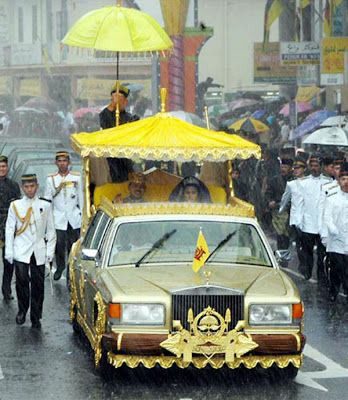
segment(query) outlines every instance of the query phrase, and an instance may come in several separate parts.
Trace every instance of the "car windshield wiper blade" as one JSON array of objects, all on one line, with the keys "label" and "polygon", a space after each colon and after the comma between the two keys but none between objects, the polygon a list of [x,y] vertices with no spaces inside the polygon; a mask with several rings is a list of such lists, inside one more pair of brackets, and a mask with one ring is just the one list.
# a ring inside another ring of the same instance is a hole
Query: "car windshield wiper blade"
[{"label": "car windshield wiper blade", "polygon": [[233,237],[236,233],[236,231],[229,233],[225,238],[218,243],[214,250],[210,253],[205,262],[206,265],[208,262],[212,257],[214,255]]},{"label": "car windshield wiper blade", "polygon": [[163,246],[164,242],[168,240],[172,235],[176,233],[177,229],[173,229],[173,230],[164,234],[160,239],[156,241],[148,251],[135,263],[135,267],[139,267],[142,262],[154,251],[161,248]]}]

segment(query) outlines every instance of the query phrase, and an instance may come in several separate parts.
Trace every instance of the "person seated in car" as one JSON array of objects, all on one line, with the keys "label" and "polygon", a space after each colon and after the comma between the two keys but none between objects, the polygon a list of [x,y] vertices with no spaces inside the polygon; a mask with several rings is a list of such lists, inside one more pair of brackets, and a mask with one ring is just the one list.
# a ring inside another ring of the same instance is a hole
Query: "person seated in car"
[{"label": "person seated in car", "polygon": [[197,178],[192,176],[188,176],[183,179],[173,190],[169,197],[169,201],[176,202],[202,203],[211,203],[211,199],[209,191],[205,184]]},{"label": "person seated in car", "polygon": [[145,201],[143,197],[146,189],[145,178],[144,174],[140,172],[134,172],[129,174],[129,186],[128,184],[129,195],[123,199],[121,194],[116,195],[113,201],[115,203],[144,203]]}]

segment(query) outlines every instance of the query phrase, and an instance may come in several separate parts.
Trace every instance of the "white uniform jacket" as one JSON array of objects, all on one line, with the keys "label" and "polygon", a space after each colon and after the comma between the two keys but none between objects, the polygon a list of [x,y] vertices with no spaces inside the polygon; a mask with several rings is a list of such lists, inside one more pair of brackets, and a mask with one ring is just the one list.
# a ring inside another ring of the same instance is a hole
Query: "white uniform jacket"
[{"label": "white uniform jacket", "polygon": [[279,214],[283,212],[291,201],[290,212],[290,216],[289,225],[299,226],[300,222],[299,219],[300,213],[299,213],[301,198],[299,191],[300,191],[299,183],[303,178],[299,178],[292,181],[287,182],[285,190],[281,200]]},{"label": "white uniform jacket", "polygon": [[348,194],[339,189],[337,193],[330,196],[326,199],[323,221],[323,232],[325,232],[325,237],[324,238],[327,244],[327,252],[333,252],[348,255]]},{"label": "white uniform jacket", "polygon": [[325,235],[323,231],[324,227],[323,226],[323,219],[324,211],[326,207],[326,204],[327,198],[334,194],[338,192],[339,188],[339,183],[335,180],[330,180],[322,185],[319,203],[318,209],[319,208],[318,214],[319,232],[322,238]]},{"label": "white uniform jacket", "polygon": [[14,260],[25,263],[29,263],[32,255],[34,253],[37,265],[43,265],[48,261],[52,261],[54,256],[56,241],[56,232],[54,226],[52,208],[50,202],[35,197],[31,199],[24,197],[21,199],[11,202],[6,223],[5,236],[5,257],[10,263]]},{"label": "white uniform jacket", "polygon": [[299,212],[298,221],[299,225],[297,225],[304,233],[319,234],[319,207],[321,192],[322,185],[328,182],[328,178],[324,176],[314,177],[312,174],[299,181]]},{"label": "white uniform jacket", "polygon": [[45,198],[52,201],[54,220],[55,228],[59,230],[67,230],[68,224],[69,223],[73,229],[77,229],[81,227],[81,216],[83,205],[83,194],[80,174],[75,172],[70,171],[67,175],[63,176],[58,173],[48,175],[45,188]]}]

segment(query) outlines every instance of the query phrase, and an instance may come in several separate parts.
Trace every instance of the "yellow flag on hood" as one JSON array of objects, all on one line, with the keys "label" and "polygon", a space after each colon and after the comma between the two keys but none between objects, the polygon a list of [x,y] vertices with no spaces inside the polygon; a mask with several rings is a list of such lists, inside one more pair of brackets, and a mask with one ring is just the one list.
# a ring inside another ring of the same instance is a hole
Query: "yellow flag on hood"
[{"label": "yellow flag on hood", "polygon": [[201,230],[200,230],[197,241],[194,257],[193,261],[192,268],[194,272],[198,272],[205,262],[209,256],[210,254],[208,246],[205,238]]}]

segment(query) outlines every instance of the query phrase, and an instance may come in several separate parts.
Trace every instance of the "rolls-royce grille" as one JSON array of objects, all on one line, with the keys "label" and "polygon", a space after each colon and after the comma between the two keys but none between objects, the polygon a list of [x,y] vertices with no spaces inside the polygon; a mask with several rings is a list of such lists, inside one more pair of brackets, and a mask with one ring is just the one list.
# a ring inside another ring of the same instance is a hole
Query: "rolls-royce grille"
[{"label": "rolls-royce grille", "polygon": [[173,320],[180,320],[184,329],[189,329],[189,325],[187,321],[188,311],[191,308],[195,317],[207,307],[209,306],[224,317],[227,309],[229,308],[231,312],[231,321],[230,328],[235,326],[238,321],[244,319],[244,294],[220,295],[174,294],[172,296],[172,304]]}]

